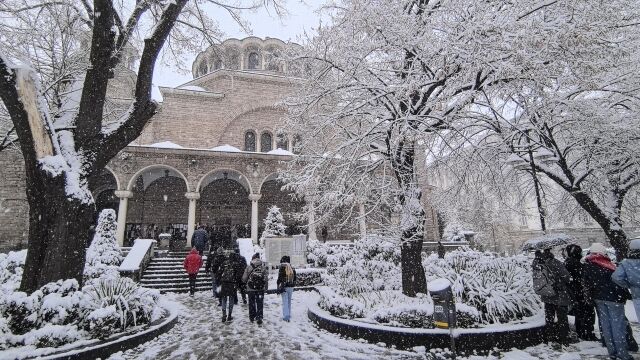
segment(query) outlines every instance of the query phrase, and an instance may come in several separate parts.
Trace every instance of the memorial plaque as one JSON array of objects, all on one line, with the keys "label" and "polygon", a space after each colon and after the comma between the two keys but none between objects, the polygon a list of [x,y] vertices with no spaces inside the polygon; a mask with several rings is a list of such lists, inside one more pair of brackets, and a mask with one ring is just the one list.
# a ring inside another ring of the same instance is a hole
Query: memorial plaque
[{"label": "memorial plaque", "polygon": [[306,266],[306,235],[296,235],[293,237],[269,237],[265,238],[265,257],[267,262],[272,266],[279,264],[282,256],[289,256],[291,259],[291,265],[295,267]]}]

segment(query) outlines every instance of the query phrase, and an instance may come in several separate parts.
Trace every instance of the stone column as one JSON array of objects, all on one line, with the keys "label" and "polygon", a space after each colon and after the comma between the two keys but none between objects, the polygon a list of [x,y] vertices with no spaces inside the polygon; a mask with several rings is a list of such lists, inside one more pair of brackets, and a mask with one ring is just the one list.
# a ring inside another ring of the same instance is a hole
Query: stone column
[{"label": "stone column", "polygon": [[254,244],[258,244],[258,202],[261,198],[261,194],[250,194],[248,199],[252,201],[251,216],[251,237]]},{"label": "stone column", "polygon": [[191,248],[191,240],[194,230],[195,226],[196,206],[196,202],[200,197],[200,193],[196,192],[188,192],[184,195],[189,201],[188,215],[187,232],[187,248]]},{"label": "stone column", "polygon": [[307,215],[308,223],[308,228],[307,230],[309,239],[313,240],[317,240],[316,230],[315,217],[315,210],[314,201],[313,197],[307,197],[306,199],[308,203],[309,210]]},{"label": "stone column", "polygon": [[366,214],[365,205],[361,203],[359,205],[359,217],[358,222],[359,226],[359,230],[361,238],[365,238],[366,236],[367,229],[366,220]]},{"label": "stone column", "polygon": [[117,218],[117,230],[116,237],[118,245],[121,247],[123,246],[126,226],[126,221],[128,206],[128,199],[133,196],[133,192],[125,190],[117,190],[113,192],[119,199],[119,206]]}]

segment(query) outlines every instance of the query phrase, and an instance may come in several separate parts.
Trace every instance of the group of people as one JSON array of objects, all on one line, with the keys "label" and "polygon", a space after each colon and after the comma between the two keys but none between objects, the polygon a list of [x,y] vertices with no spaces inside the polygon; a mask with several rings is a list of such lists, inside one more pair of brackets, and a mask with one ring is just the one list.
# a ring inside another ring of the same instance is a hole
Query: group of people
[{"label": "group of people", "polygon": [[[248,304],[250,321],[261,325],[263,321],[264,296],[268,289],[269,271],[268,267],[261,259],[259,253],[255,253],[248,265],[246,260],[240,253],[237,247],[231,252],[225,251],[222,247],[218,247],[215,251],[211,250],[208,255],[205,267],[206,274],[211,276],[214,299],[218,299],[218,306],[222,308],[222,323],[233,320],[233,307],[238,304],[238,291],[240,293],[243,304]],[[291,318],[291,303],[293,290],[296,282],[296,270],[290,265],[290,256],[282,256],[278,269],[277,287],[276,292],[282,296],[282,319],[288,323]],[[194,297],[197,274],[203,263],[200,251],[194,246],[184,261],[184,268],[189,276],[190,286],[190,295]]]},{"label": "group of people", "polygon": [[632,359],[629,351],[638,351],[638,346],[633,337],[632,330],[625,315],[625,303],[633,298],[628,289],[632,292],[636,314],[640,316],[640,240],[631,242],[629,257],[616,264],[610,259],[603,244],[593,242],[585,257],[581,248],[576,245],[568,245],[565,249],[565,259],[564,263],[554,257],[550,249],[537,250],[532,264],[534,290],[541,298],[544,304],[547,339],[561,343],[571,342],[568,318],[569,313],[574,315],[577,336],[581,339],[589,341],[597,340],[594,333],[595,313],[598,315],[601,338],[611,359],[627,360]]}]

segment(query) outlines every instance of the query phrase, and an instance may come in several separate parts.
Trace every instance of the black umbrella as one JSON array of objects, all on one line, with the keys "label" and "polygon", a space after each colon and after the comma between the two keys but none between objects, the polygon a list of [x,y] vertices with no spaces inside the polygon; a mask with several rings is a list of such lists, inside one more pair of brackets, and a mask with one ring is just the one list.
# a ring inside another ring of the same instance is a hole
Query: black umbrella
[{"label": "black umbrella", "polygon": [[526,241],[522,249],[524,251],[529,251],[542,250],[559,246],[564,246],[575,243],[575,240],[567,235],[562,233],[556,234],[549,234]]}]

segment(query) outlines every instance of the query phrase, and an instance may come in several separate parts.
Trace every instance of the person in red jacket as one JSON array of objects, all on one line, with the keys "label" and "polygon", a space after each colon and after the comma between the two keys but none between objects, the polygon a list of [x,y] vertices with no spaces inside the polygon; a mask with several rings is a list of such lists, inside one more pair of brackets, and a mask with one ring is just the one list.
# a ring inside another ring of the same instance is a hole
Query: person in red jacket
[{"label": "person in red jacket", "polygon": [[199,254],[197,249],[194,246],[191,251],[187,256],[184,261],[183,265],[189,277],[189,286],[190,296],[194,296],[196,284],[196,277],[199,270],[203,263],[202,258]]}]

